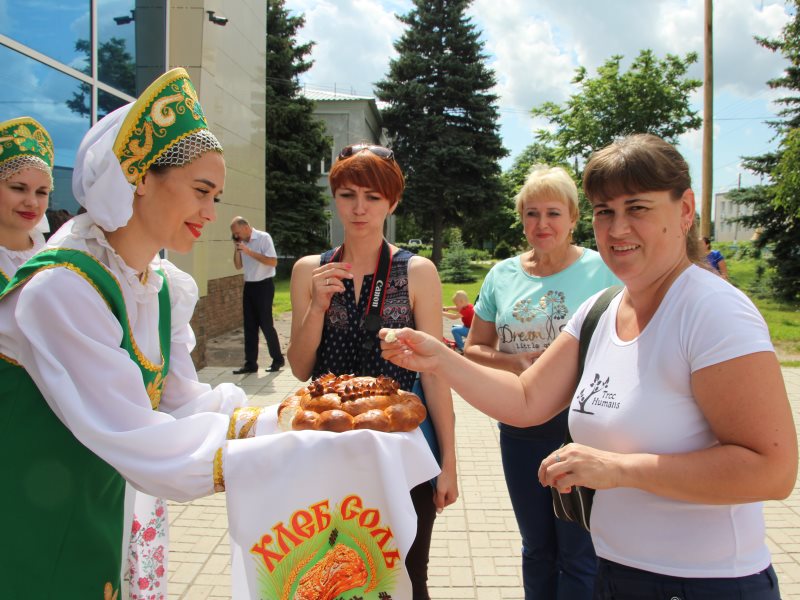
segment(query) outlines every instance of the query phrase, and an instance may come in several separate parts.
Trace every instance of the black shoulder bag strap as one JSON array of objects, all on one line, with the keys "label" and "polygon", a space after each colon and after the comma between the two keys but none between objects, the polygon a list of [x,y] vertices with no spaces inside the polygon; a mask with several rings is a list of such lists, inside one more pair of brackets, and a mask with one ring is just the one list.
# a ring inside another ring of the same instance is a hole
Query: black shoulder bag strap
[{"label": "black shoulder bag strap", "polygon": [[[586,357],[591,339],[601,316],[605,312],[613,298],[617,296],[622,290],[623,286],[611,286],[604,291],[597,299],[588,312],[582,324],[580,332],[578,368],[578,374],[575,385],[579,385],[584,369]],[[565,444],[573,442],[568,426],[565,436]]]}]

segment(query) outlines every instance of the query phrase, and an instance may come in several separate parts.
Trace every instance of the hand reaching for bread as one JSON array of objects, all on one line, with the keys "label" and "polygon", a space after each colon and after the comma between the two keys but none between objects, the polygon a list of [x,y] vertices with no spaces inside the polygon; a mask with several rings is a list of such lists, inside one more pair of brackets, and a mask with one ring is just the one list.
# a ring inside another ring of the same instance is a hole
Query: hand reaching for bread
[{"label": "hand reaching for bread", "polygon": [[386,432],[400,432],[413,430],[425,419],[427,411],[417,395],[400,389],[396,381],[388,377],[356,377],[352,375],[335,376],[328,374],[314,380],[308,385],[283,401],[278,408],[278,419],[280,428],[285,431],[312,430],[339,432],[361,429],[369,429]]}]

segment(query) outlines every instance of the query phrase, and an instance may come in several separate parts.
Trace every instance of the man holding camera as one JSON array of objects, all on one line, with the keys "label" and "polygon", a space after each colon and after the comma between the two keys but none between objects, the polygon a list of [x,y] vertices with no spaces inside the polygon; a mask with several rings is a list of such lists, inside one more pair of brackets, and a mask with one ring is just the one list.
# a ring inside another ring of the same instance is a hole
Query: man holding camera
[{"label": "man holding camera", "polygon": [[244,269],[243,307],[244,329],[245,362],[243,367],[233,371],[234,374],[252,373],[258,371],[258,328],[264,333],[272,363],[267,370],[273,372],[279,371],[286,362],[281,352],[280,343],[273,322],[272,308],[275,290],[273,279],[276,272],[277,256],[271,236],[267,233],[253,229],[245,218],[238,216],[232,220],[230,227],[235,248],[234,257],[234,266],[238,269]]}]

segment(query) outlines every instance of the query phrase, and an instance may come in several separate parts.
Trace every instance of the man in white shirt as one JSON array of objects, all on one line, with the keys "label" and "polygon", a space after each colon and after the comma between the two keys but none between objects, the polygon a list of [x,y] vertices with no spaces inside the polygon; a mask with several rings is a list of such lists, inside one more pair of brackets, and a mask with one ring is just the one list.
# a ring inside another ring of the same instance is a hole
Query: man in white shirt
[{"label": "man in white shirt", "polygon": [[245,362],[242,368],[234,370],[234,374],[252,373],[258,371],[258,331],[260,327],[266,339],[268,350],[273,362],[267,370],[274,372],[280,370],[286,362],[281,352],[280,343],[273,323],[272,308],[275,289],[273,280],[276,270],[277,256],[271,236],[267,233],[252,228],[245,218],[238,216],[231,221],[232,239],[235,245],[234,264],[237,269],[244,269],[243,309],[244,329]]}]

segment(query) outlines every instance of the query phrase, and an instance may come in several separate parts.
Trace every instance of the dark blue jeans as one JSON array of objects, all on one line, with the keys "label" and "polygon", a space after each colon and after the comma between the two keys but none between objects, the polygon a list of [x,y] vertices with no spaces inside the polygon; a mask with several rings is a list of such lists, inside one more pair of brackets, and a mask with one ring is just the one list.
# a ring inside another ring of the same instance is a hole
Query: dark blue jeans
[{"label": "dark blue jeans", "polygon": [[501,429],[500,436],[501,453],[505,477],[512,504],[522,538],[522,573],[526,600],[591,600],[597,568],[597,562],[590,534],[575,524],[562,521],[554,516],[550,489],[541,485],[537,477],[537,470],[542,460],[560,445],[560,441],[534,439],[522,439],[510,436]]},{"label": "dark blue jeans", "polygon": [[780,593],[776,575],[772,566],[756,574],[737,578],[690,578],[676,577],[649,572],[618,564],[604,559],[600,559],[594,598],[598,600],[780,600]]}]

